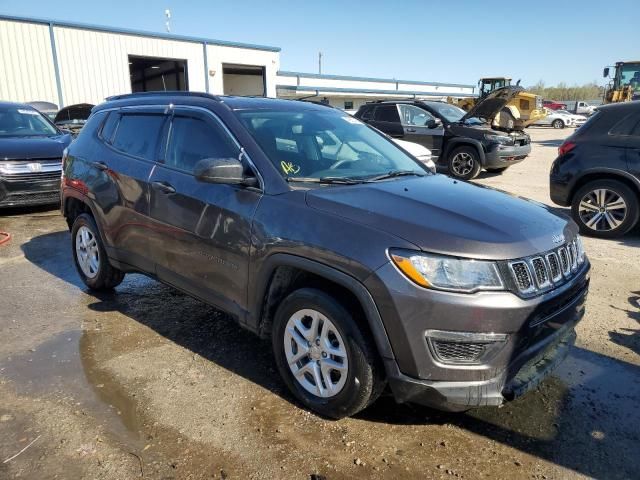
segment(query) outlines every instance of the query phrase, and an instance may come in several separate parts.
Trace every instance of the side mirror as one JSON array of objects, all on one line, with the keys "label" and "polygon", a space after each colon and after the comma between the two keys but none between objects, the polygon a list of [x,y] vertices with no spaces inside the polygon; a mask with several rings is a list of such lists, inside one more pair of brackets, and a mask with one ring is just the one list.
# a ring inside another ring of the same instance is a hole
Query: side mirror
[{"label": "side mirror", "polygon": [[441,122],[439,120],[435,119],[430,119],[426,124],[427,128],[432,129],[436,128],[440,126],[441,126]]},{"label": "side mirror", "polygon": [[603,77],[606,78],[609,76],[609,67],[605,67],[603,70]]},{"label": "side mirror", "polygon": [[206,158],[198,162],[194,168],[194,177],[201,182],[219,184],[241,185],[250,187],[254,187],[258,185],[258,180],[254,177],[247,177],[244,173],[244,167],[238,159],[234,158]]}]

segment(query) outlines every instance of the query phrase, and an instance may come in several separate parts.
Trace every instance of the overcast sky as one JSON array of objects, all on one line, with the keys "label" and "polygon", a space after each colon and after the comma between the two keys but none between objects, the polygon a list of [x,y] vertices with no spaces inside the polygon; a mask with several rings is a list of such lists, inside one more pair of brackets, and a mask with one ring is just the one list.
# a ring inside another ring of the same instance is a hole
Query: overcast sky
[{"label": "overcast sky", "polygon": [[542,79],[548,86],[563,81],[570,84],[596,81],[603,85],[602,68],[619,60],[640,60],[640,0],[618,0],[614,2],[565,0],[525,2],[485,0],[414,1],[284,0],[243,1],[197,0],[108,0],[96,1],[0,0],[0,13],[160,32],[164,30],[164,10],[169,7],[172,13],[171,28],[173,33],[281,47],[281,69],[317,73],[318,51],[323,51],[323,73],[345,75],[475,84],[480,76],[501,75],[522,79],[522,85],[531,85]]}]

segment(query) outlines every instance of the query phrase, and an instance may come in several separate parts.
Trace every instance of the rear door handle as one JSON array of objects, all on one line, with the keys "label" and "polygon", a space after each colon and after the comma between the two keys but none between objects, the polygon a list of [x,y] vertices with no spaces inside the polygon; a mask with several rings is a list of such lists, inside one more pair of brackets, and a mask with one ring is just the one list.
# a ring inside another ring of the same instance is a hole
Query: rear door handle
[{"label": "rear door handle", "polygon": [[151,184],[153,189],[161,192],[167,194],[173,194],[177,191],[174,187],[169,184],[165,182],[160,182],[156,181]]},{"label": "rear door handle", "polygon": [[406,128],[405,130],[406,132],[415,133],[417,130],[413,128]]},{"label": "rear door handle", "polygon": [[91,162],[91,166],[99,170],[104,171],[108,170],[108,168],[109,168],[107,164],[101,161],[94,161],[96,162]]}]

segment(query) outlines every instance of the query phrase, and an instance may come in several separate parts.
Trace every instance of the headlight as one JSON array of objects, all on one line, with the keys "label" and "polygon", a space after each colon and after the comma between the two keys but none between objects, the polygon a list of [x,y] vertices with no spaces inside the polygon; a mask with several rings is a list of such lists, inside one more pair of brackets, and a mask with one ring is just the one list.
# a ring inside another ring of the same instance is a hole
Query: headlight
[{"label": "headlight", "polygon": [[389,252],[392,261],[404,275],[422,287],[470,293],[480,290],[500,290],[505,289],[495,262],[459,258],[414,252],[393,250]]},{"label": "headlight", "polygon": [[512,137],[508,136],[500,135],[485,134],[484,136],[486,140],[503,145],[514,145],[514,141]]},{"label": "headlight", "polygon": [[575,240],[576,242],[577,258],[578,264],[583,264],[586,258],[586,255],[583,244],[582,238],[578,235],[577,235]]},{"label": "headlight", "polygon": [[426,155],[428,156],[418,156],[417,159],[426,167],[433,173],[436,173],[436,167],[430,155]]}]

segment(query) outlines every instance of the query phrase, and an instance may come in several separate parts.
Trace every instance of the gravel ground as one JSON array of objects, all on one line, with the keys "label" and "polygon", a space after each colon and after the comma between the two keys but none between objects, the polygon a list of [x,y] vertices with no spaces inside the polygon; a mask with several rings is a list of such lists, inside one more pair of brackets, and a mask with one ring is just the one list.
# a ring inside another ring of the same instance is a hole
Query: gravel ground
[{"label": "gravel ground", "polygon": [[[637,254],[640,238],[638,230],[618,241],[586,239],[586,249],[594,267],[585,320],[578,326],[578,344],[556,374],[531,393],[499,409],[478,409],[462,414],[447,414],[412,405],[397,405],[387,396],[355,418],[327,422],[299,407],[279,380],[268,344],[243,331],[221,313],[168,287],[138,275],[130,275],[114,294],[95,296],[85,291],[71,264],[69,233],[57,210],[35,209],[3,212],[0,229],[11,232],[13,238],[0,251],[0,478],[219,478],[223,479],[462,478],[637,478],[640,470],[640,268]],[[529,158],[500,175],[482,174],[477,182],[549,204],[548,172],[557,147],[569,130],[531,129],[534,150]],[[2,463],[28,446],[25,451],[8,462]]]}]

